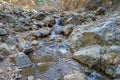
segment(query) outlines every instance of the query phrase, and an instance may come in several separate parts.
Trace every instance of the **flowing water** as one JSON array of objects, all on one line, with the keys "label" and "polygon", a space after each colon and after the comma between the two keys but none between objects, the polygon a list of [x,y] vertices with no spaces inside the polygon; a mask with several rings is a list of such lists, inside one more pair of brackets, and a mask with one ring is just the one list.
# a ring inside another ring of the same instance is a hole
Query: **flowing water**
[{"label": "flowing water", "polygon": [[[61,33],[63,27],[64,26],[60,25],[60,22],[61,18],[57,18],[55,19],[56,23],[56,24],[53,25],[53,30],[50,35],[49,38],[46,39],[42,41],[39,41],[39,43],[41,46],[42,47],[38,49],[40,50],[36,50],[35,53],[31,54],[29,54],[29,56],[33,63],[33,66],[29,68],[25,68],[22,72],[23,77],[24,76],[28,76],[31,75],[36,77],[34,78],[39,78],[43,80],[63,80],[64,76],[65,75],[66,75],[73,72],[77,71],[78,72],[85,72],[84,69],[87,69],[85,67],[80,65],[79,63],[72,59],[72,55],[69,45],[68,46],[69,41],[63,37],[63,35]],[[87,76],[89,76],[88,80],[96,80],[96,78],[101,77],[101,75],[94,71],[93,71]],[[59,37],[60,38],[63,39],[59,42],[57,41]],[[49,40],[47,39],[51,38],[54,39],[49,41]]]}]

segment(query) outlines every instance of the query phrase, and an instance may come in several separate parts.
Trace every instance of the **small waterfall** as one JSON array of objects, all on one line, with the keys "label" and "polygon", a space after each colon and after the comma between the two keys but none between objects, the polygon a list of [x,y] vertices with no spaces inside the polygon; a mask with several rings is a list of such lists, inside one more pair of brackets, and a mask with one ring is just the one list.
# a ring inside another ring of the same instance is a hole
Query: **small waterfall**
[{"label": "small waterfall", "polygon": [[61,31],[62,33],[63,26],[61,26],[61,18],[59,17],[57,18],[55,18],[55,24],[53,26],[53,30],[50,35],[50,37],[57,37],[61,36]]}]

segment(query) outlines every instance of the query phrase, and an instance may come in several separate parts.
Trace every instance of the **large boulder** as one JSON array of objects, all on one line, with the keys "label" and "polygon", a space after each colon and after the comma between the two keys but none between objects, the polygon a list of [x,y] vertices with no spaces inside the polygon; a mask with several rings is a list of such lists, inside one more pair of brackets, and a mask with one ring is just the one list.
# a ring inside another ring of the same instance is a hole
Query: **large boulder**
[{"label": "large boulder", "polygon": [[119,60],[120,62],[120,34],[119,36],[120,32],[119,17],[114,17],[113,19],[109,18],[106,20],[94,23],[90,23],[86,25],[77,26],[73,31],[71,35],[70,36],[70,43],[71,47],[75,49],[74,51],[73,58],[80,62],[80,63],[85,64],[92,68],[96,69],[97,71],[101,71],[106,74],[115,79],[115,78],[119,78],[120,74],[119,69],[120,69],[119,64],[120,66]]},{"label": "large boulder", "polygon": [[81,46],[85,46],[97,44],[104,45],[111,45],[113,44],[120,45],[120,34],[119,36],[120,32],[120,28],[118,24],[116,23],[118,22],[117,19],[112,19],[114,20],[108,19],[108,21],[99,23],[100,22],[92,23],[91,23],[87,25],[79,26],[76,28],[74,30],[70,36],[70,45],[71,43],[72,47],[76,47],[76,48]]}]

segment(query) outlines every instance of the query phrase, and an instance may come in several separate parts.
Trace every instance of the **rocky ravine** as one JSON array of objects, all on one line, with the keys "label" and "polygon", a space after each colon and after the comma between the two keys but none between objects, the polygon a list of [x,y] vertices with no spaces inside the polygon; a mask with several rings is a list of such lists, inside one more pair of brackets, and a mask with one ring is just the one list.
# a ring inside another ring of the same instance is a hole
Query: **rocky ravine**
[{"label": "rocky ravine", "polygon": [[52,11],[45,11],[27,10],[23,10],[4,2],[0,2],[0,80],[119,80],[120,78],[120,41],[120,19],[119,12],[113,13],[109,15],[105,14],[105,9],[100,7],[96,11],[90,12],[68,12],[60,13]]}]

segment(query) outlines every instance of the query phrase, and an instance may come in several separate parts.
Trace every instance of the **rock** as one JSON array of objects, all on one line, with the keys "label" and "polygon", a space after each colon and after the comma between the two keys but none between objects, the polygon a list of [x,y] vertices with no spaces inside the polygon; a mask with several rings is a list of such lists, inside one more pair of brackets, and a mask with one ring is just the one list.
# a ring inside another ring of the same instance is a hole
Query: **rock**
[{"label": "rock", "polygon": [[30,76],[29,75],[28,80],[34,80],[34,76]]},{"label": "rock", "polygon": [[119,42],[120,42],[120,38],[119,38],[120,36],[117,34],[120,34],[120,30],[119,25],[118,27],[115,20],[108,20],[108,21],[96,24],[90,24],[82,26],[80,26],[73,31],[69,38],[70,38],[70,45],[74,47],[76,46],[76,48],[79,46],[85,46],[97,44],[104,45],[108,44],[111,45],[113,44],[120,45]]},{"label": "rock", "polygon": [[1,75],[4,71],[3,72],[2,68],[0,68],[0,73]]},{"label": "rock", "polygon": [[30,34],[36,37],[45,37],[49,35],[51,31],[51,29],[47,27],[43,28],[42,28],[38,30],[30,32],[32,33]]},{"label": "rock", "polygon": [[105,9],[103,7],[99,7],[95,12],[96,15],[105,15]]},{"label": "rock", "polygon": [[[33,30],[37,30],[39,28],[41,28],[45,25],[44,24],[42,21],[34,21],[33,24],[36,25],[36,29],[35,26],[32,27]],[[37,27],[38,27],[38,28],[37,28]]]},{"label": "rock", "polygon": [[64,80],[88,80],[86,76],[87,75],[82,74],[84,73],[74,72],[76,73],[72,73],[64,76]]},{"label": "rock", "polygon": [[44,72],[47,71],[48,67],[49,69],[49,63],[43,62],[42,63],[38,63],[37,66],[40,72]]},{"label": "rock", "polygon": [[29,58],[25,53],[21,52],[16,54],[13,56],[13,57],[17,66],[20,68],[23,68],[28,67],[32,65],[30,59]]},{"label": "rock", "polygon": [[0,61],[3,61],[4,60],[4,56],[0,54]]},{"label": "rock", "polygon": [[0,28],[0,36],[2,36],[7,35],[7,31],[4,29]]},{"label": "rock", "polygon": [[35,25],[31,25],[33,26],[30,26],[32,30],[38,30],[39,28],[39,27]]},{"label": "rock", "polygon": [[62,42],[62,38],[57,38],[57,42]]},{"label": "rock", "polygon": [[86,47],[74,53],[73,58],[79,61],[84,64],[89,65],[87,66],[91,67],[97,64],[100,58],[100,48],[102,47],[98,46],[88,46],[90,47]]},{"label": "rock", "polygon": [[73,25],[71,24],[64,26],[63,30],[63,34],[66,36],[70,35],[72,33],[73,29]]},{"label": "rock", "polygon": [[[100,62],[101,65],[98,66],[100,67],[96,66],[99,68],[107,74],[113,77],[119,77],[120,73],[119,74],[119,69],[120,63],[119,65],[120,58],[119,54],[120,56],[120,46],[118,46],[112,45],[114,46],[105,47],[104,46],[101,50],[102,55],[100,60],[101,64]],[[111,65],[112,64],[114,65]]]},{"label": "rock", "polygon": [[3,16],[3,20],[6,22],[11,23],[15,23],[16,19],[17,18],[13,15],[9,14],[4,14]]},{"label": "rock", "polygon": [[19,32],[23,32],[29,30],[29,28],[28,27],[21,24],[17,24],[15,27],[15,31]]},{"label": "rock", "polygon": [[53,16],[45,16],[47,17],[43,20],[42,20],[44,24],[44,26],[48,27],[52,27],[55,22],[55,20]]},{"label": "rock", "polygon": [[91,10],[95,10],[102,5],[103,1],[104,0],[89,0],[85,7],[86,9]]},{"label": "rock", "polygon": [[116,77],[120,78],[120,63],[115,70],[114,75]]},{"label": "rock", "polygon": [[71,57],[72,54],[67,50],[63,48],[60,48],[56,50],[57,56],[61,58],[67,58]]},{"label": "rock", "polygon": [[14,7],[16,8],[13,9],[15,14],[17,14],[17,15],[21,13],[22,10],[19,8]]},{"label": "rock", "polygon": [[1,50],[4,54],[9,55],[11,51],[9,47],[6,43],[4,43],[0,45],[0,52]]},{"label": "rock", "polygon": [[33,47],[29,45],[26,45],[24,49],[24,53],[27,54],[33,51],[34,51]]},{"label": "rock", "polygon": [[32,46],[37,46],[38,45],[38,41],[36,40],[34,40],[31,42]]},{"label": "rock", "polygon": [[40,20],[40,21],[44,19],[46,17],[45,13],[41,12],[36,12],[38,13],[34,13],[31,18],[34,19]]}]

